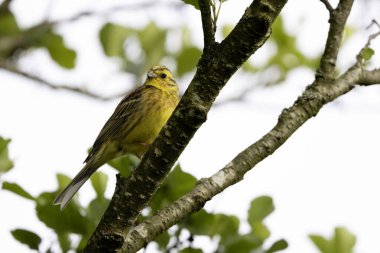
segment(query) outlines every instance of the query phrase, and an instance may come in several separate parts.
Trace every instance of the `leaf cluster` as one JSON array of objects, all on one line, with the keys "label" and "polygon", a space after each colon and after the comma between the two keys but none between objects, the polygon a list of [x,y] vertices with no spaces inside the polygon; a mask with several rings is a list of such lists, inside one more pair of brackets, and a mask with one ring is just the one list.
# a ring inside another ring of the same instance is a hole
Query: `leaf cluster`
[{"label": "leaf cluster", "polygon": [[[129,27],[114,23],[107,23],[101,28],[99,36],[102,47],[105,54],[110,57],[115,57],[121,60],[123,70],[136,76],[141,76],[146,70],[160,62],[166,61],[169,62],[174,62],[177,67],[175,73],[177,77],[181,77],[195,69],[196,64],[201,54],[201,50],[191,43],[189,30],[185,27],[171,30],[161,28],[151,21],[145,27],[138,29]],[[180,34],[179,45],[173,46],[169,44],[168,37],[176,33]],[[127,50],[132,47],[134,51]],[[173,51],[173,47],[179,49]]]},{"label": "leaf cluster", "polygon": [[[208,238],[209,242],[215,244],[215,252],[222,253],[247,252],[273,253],[286,249],[289,244],[283,239],[279,239],[268,245],[267,241],[270,237],[270,231],[264,221],[275,209],[273,201],[269,196],[261,196],[253,200],[247,213],[247,219],[250,229],[247,233],[240,233],[241,220],[236,216],[209,212],[204,209],[190,216],[169,230],[157,237],[154,241],[161,252],[202,253],[203,249],[195,246],[197,238]],[[103,172],[96,172],[91,178],[91,184],[97,196],[86,206],[79,202],[77,197],[68,205],[64,212],[60,211],[58,207],[51,204],[57,194],[72,179],[62,174],[57,174],[58,190],[51,192],[44,192],[34,197],[18,184],[6,181],[2,182],[2,189],[13,193],[29,201],[34,201],[37,218],[57,236],[57,242],[24,228],[16,228],[10,231],[15,240],[33,250],[47,253],[54,252],[58,246],[62,252],[76,251],[81,252],[109,203],[109,199],[104,196],[107,186],[108,178]],[[139,221],[146,219],[157,211],[178,198],[193,188],[197,181],[191,174],[184,172],[178,164],[165,181],[147,208],[143,211]],[[319,235],[313,234],[309,236],[312,241],[321,253],[352,253],[356,241],[355,236],[345,228],[337,227],[333,236],[329,239]],[[131,156],[124,156],[112,161],[110,165],[125,176],[128,176],[133,169],[138,163],[138,158]],[[8,143],[11,141],[0,138],[1,149],[0,156],[0,164],[11,162],[8,153]],[[49,241],[44,245],[51,245],[45,249],[40,248],[44,241]]]},{"label": "leaf cluster", "polygon": [[63,37],[54,31],[54,27],[49,22],[44,22],[26,29],[21,28],[18,23],[15,16],[9,7],[9,1],[4,1],[0,6],[0,62],[15,61],[22,55],[27,53],[30,50],[41,48],[47,50],[53,61],[63,68],[69,69],[73,69],[75,65],[77,53],[66,45]]},{"label": "leaf cluster", "polygon": [[[104,195],[107,187],[107,175],[101,172],[96,172],[91,178],[91,183],[96,195],[87,205],[80,204],[77,195],[64,211],[60,211],[59,206],[53,206],[52,203],[57,194],[69,183],[70,178],[62,174],[57,174],[58,190],[50,192],[44,192],[35,197],[17,183],[4,181],[2,185],[2,189],[13,193],[29,201],[34,201],[36,214],[39,220],[57,236],[57,242],[24,228],[16,228],[11,231],[12,236],[19,242],[34,250],[41,252],[54,252],[58,246],[63,252],[75,251],[81,252],[108,205],[109,201]],[[239,232],[240,220],[237,216],[209,212],[204,209],[194,214],[155,239],[155,241],[161,252],[203,252],[203,249],[195,247],[193,242],[202,237],[207,237],[210,241],[217,240],[215,252],[236,252],[237,248],[241,252],[252,252],[252,250],[259,250],[258,252],[269,253],[279,251],[287,247],[286,241],[282,239],[277,241],[268,247],[264,247],[264,242],[270,237],[270,232],[263,220],[275,209],[271,197],[263,196],[252,201],[248,214],[248,222],[251,228],[250,232],[243,234]],[[193,188],[197,181],[191,174],[184,172],[178,164],[167,178],[147,208],[143,211],[139,220],[141,221],[151,216],[158,210],[175,200]],[[134,156],[124,156],[112,161],[110,165],[125,176],[129,175],[138,162]],[[41,245],[51,245],[43,250]]]}]

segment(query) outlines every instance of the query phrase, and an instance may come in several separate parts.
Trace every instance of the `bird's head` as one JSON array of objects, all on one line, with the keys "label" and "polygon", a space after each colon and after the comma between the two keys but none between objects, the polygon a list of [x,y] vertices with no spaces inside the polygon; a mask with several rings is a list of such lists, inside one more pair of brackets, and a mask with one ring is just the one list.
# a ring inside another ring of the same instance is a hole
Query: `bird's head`
[{"label": "bird's head", "polygon": [[151,85],[168,92],[173,92],[178,93],[178,87],[176,82],[174,79],[172,74],[169,69],[165,66],[155,66],[148,71],[147,76],[146,85]]}]

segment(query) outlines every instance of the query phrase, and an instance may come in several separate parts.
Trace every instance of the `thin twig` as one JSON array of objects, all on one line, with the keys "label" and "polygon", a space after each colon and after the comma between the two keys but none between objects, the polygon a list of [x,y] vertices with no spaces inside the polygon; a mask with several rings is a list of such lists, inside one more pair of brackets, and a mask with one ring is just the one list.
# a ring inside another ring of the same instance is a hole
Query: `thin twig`
[{"label": "thin twig", "polygon": [[157,6],[162,7],[166,7],[181,8],[187,5],[185,5],[179,2],[180,3],[171,3],[160,1],[154,1],[150,2],[146,2],[142,3],[125,5],[115,6],[110,8],[106,10],[98,11],[86,11],[78,13],[75,15],[71,17],[52,21],[50,22],[54,25],[69,23],[74,22],[86,17],[97,16],[114,14],[115,12],[126,11],[132,11],[141,10],[139,9],[145,10],[148,8],[157,8]]},{"label": "thin twig", "polygon": [[373,19],[370,24],[366,27],[367,30],[371,28],[371,27],[375,25],[380,29],[380,24],[374,19]]},{"label": "thin twig", "polygon": [[221,0],[219,0],[219,4],[217,8],[216,7],[216,0],[211,0],[211,4],[212,16],[212,21],[213,29],[214,33],[216,33],[217,27],[217,22],[221,8],[222,4]]},{"label": "thin twig", "polygon": [[368,38],[367,42],[364,47],[363,47],[359,53],[356,58],[357,58],[357,62],[364,62],[368,60],[369,59],[364,59],[364,57],[363,55],[365,50],[369,49],[370,45],[372,41],[373,40],[377,38],[380,34],[380,28],[379,26],[379,31],[373,34],[371,34]]},{"label": "thin twig", "polygon": [[215,40],[215,33],[212,20],[210,4],[210,0],[199,0],[199,5],[201,13],[201,17],[203,29],[204,41],[204,47],[206,51],[209,48],[214,44]]},{"label": "thin twig", "polygon": [[55,84],[47,80],[40,77],[19,69],[13,66],[5,65],[7,64],[0,63],[0,69],[3,69],[12,73],[34,81],[36,81],[34,83],[56,90],[64,90],[72,92],[88,97],[104,101],[107,101],[122,97],[127,93],[125,92],[106,97],[100,95],[89,91],[83,88],[75,87],[70,86],[61,84]]},{"label": "thin twig", "polygon": [[[354,0],[340,0],[337,8],[330,12],[330,18],[329,20],[330,26],[324,52],[321,58],[320,65],[316,72],[316,78],[319,79],[321,78],[326,79],[335,79],[335,70],[337,58],[343,36],[343,33],[346,22],[351,10],[352,5]],[[325,3],[327,1],[320,0]]]},{"label": "thin twig", "polygon": [[334,11],[334,8],[333,8],[328,0],[320,0],[325,6],[330,13]]}]

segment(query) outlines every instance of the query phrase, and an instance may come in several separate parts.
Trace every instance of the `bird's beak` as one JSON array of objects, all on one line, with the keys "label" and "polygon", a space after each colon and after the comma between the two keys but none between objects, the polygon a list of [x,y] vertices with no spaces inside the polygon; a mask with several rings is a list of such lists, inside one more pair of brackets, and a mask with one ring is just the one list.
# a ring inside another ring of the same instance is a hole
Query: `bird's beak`
[{"label": "bird's beak", "polygon": [[149,70],[147,74],[148,78],[155,78],[158,76],[151,70],[150,71]]}]

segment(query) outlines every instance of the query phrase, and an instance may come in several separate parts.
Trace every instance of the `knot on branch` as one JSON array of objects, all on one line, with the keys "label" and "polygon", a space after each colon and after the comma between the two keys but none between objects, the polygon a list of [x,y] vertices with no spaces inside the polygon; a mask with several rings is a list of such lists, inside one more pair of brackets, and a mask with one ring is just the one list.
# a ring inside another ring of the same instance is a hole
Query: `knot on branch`
[{"label": "knot on branch", "polygon": [[247,34],[253,34],[256,36],[260,37],[264,37],[270,30],[271,25],[272,23],[270,18],[266,15],[263,14],[261,15],[250,16],[246,18],[248,22],[247,25]]},{"label": "knot on branch", "polygon": [[192,125],[193,125],[197,128],[203,123],[207,120],[207,110],[202,105],[198,104],[193,104],[186,108],[184,112]]}]

